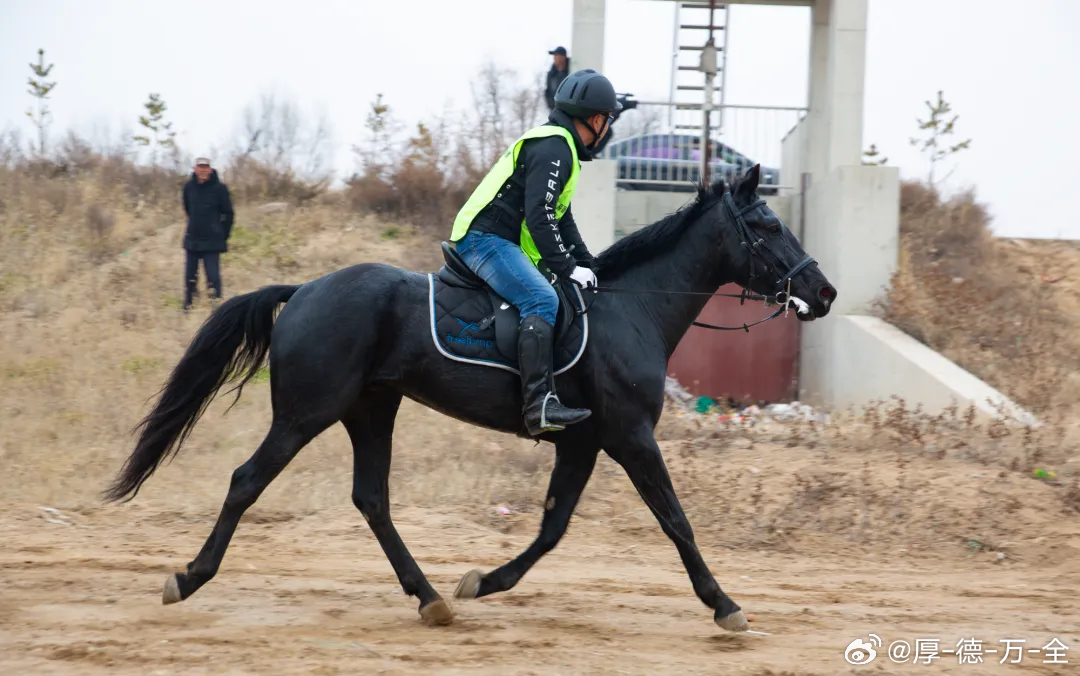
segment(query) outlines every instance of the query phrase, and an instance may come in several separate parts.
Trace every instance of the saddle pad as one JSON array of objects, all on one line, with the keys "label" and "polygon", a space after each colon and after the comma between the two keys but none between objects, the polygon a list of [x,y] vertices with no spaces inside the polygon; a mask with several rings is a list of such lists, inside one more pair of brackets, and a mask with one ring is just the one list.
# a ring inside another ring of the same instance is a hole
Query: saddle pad
[{"label": "saddle pad", "polygon": [[[456,361],[497,368],[518,374],[517,345],[519,314],[516,308],[500,298],[488,288],[469,289],[447,285],[429,272],[429,303],[431,334],[435,346],[444,357]],[[556,375],[566,372],[579,360],[584,351],[588,336],[588,320],[586,314],[577,315],[566,328],[556,335],[553,356]],[[584,303],[579,289],[574,286],[575,301],[580,309]]]}]

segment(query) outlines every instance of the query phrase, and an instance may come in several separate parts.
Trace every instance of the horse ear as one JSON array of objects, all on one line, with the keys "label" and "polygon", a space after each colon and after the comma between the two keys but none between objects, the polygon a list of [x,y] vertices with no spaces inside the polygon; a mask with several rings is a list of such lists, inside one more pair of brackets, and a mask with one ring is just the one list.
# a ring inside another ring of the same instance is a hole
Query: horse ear
[{"label": "horse ear", "polygon": [[736,191],[739,197],[746,199],[751,198],[756,191],[759,183],[760,173],[760,164],[755,164],[742,178],[739,182]]},{"label": "horse ear", "polygon": [[756,192],[759,184],[760,174],[760,164],[755,164],[747,173],[745,178],[744,185],[747,192],[752,193]]}]

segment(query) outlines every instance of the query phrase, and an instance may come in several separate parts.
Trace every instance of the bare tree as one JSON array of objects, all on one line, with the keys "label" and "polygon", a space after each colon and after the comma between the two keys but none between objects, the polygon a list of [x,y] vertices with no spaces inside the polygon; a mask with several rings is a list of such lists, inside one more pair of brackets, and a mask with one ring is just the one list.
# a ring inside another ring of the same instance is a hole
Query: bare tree
[{"label": "bare tree", "polygon": [[241,115],[240,127],[230,155],[230,164],[234,174],[261,183],[263,193],[283,195],[289,193],[305,199],[324,191],[329,185],[333,176],[331,157],[332,149],[332,128],[325,113],[316,114],[313,119],[306,115],[295,101],[267,91],[255,102],[246,106]]},{"label": "bare tree", "polygon": [[245,107],[242,117],[240,141],[235,150],[237,158],[254,160],[278,171],[291,173],[305,179],[319,180],[329,172],[329,155],[332,138],[332,130],[326,113],[319,113],[312,123],[307,119],[297,103],[290,99],[281,99],[276,93],[263,93],[257,103]]},{"label": "bare tree", "polygon": [[538,73],[529,84],[521,85],[515,70],[500,67],[489,61],[480,70],[476,78],[471,82],[472,108],[462,119],[462,134],[469,138],[460,145],[459,151],[466,149],[473,155],[473,160],[480,164],[489,164],[517,138],[523,133],[540,122],[543,103],[543,73]]},{"label": "bare tree", "polygon": [[12,167],[26,159],[24,151],[24,141],[21,133],[18,129],[8,128],[3,131],[0,135],[0,166],[7,167]]},{"label": "bare tree", "polygon": [[543,93],[544,73],[536,73],[531,85],[516,88],[510,99],[511,117],[512,124],[511,133],[516,138],[539,123],[541,108],[543,104]]},{"label": "bare tree", "polygon": [[332,127],[329,117],[325,111],[321,111],[315,115],[314,122],[306,139],[305,147],[301,155],[305,162],[302,168],[303,174],[309,176],[323,176],[332,173]]},{"label": "bare tree", "polygon": [[481,68],[477,79],[471,83],[473,99],[473,112],[475,116],[475,131],[480,157],[487,161],[505,148],[504,106],[507,100],[505,79],[510,76],[510,70],[498,68],[493,62],[488,62]]}]

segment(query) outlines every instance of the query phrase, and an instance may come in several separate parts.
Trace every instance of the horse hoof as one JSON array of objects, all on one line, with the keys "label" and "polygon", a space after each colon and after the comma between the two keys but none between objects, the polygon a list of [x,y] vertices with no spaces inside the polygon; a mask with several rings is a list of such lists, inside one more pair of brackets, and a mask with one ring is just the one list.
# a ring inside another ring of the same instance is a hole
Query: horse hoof
[{"label": "horse hoof", "polygon": [[438,599],[420,608],[419,612],[424,623],[430,626],[439,626],[452,624],[453,618],[453,614],[448,604],[442,599]]},{"label": "horse hoof", "polygon": [[183,600],[179,587],[177,574],[168,575],[162,594],[162,605],[168,605],[179,602]]},{"label": "horse hoof", "polygon": [[740,610],[723,617],[715,620],[717,625],[726,630],[734,632],[740,632],[749,630],[749,624],[746,617],[743,612]]},{"label": "horse hoof", "polygon": [[478,569],[473,569],[466,574],[461,580],[455,590],[454,594],[454,598],[461,599],[475,599],[478,595],[480,586],[484,573]]}]

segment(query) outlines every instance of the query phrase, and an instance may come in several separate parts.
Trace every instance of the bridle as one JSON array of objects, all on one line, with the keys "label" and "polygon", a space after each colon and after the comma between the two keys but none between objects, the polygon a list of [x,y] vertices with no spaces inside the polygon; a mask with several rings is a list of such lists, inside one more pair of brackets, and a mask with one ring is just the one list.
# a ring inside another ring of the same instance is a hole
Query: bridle
[{"label": "bridle", "polygon": [[[755,322],[734,327],[720,326],[696,321],[692,322],[693,326],[715,330],[743,330],[749,333],[749,328],[771,320],[782,314],[786,315],[791,297],[790,289],[792,277],[817,261],[807,254],[797,263],[786,270],[783,261],[765,245],[764,239],[756,236],[744,220],[746,214],[766,204],[766,200],[760,199],[740,209],[735,203],[730,191],[725,191],[721,202],[734,224],[736,233],[740,240],[740,245],[750,253],[750,272],[747,285],[740,294],[628,289],[599,286],[593,287],[593,292],[643,294],[678,295],[692,295],[718,297],[738,297],[741,305],[747,300],[759,300],[779,306],[771,315]],[[757,277],[756,269],[759,265],[764,267],[765,273],[776,278],[773,286],[774,292],[769,295],[761,295],[747,291]],[[578,310],[578,315],[586,313],[591,302],[582,310]]]}]

